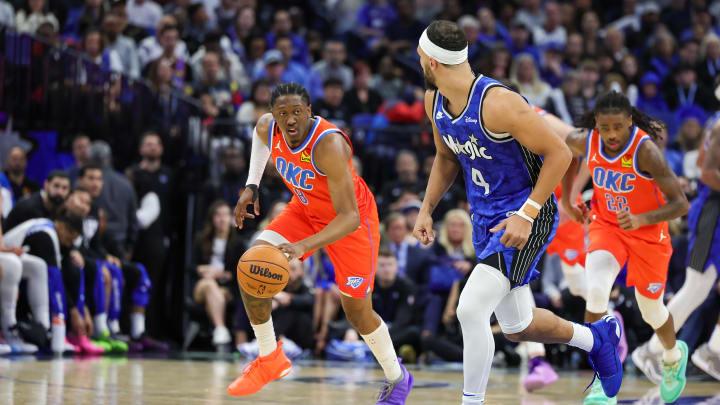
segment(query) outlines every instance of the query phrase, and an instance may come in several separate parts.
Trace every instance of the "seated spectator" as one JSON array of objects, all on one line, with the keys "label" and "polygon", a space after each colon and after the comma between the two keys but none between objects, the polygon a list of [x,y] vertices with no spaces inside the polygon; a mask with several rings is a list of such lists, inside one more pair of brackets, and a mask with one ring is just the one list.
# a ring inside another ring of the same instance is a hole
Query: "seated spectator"
[{"label": "seated spectator", "polygon": [[123,25],[120,17],[114,14],[109,14],[104,17],[102,24],[102,32],[107,41],[105,49],[110,52],[115,52],[119,57],[122,67],[122,73],[136,79],[140,77],[140,71],[138,54],[136,45],[134,40],[122,34]]},{"label": "seated spectator", "polygon": [[346,60],[347,56],[345,45],[341,40],[331,40],[326,41],[323,55],[323,59],[317,62],[312,66],[312,70],[319,78],[323,83],[330,78],[336,78],[342,81],[343,91],[348,91],[353,83],[353,72],[349,67],[344,64]]},{"label": "seated spectator", "polygon": [[542,49],[552,44],[564,46],[567,39],[567,31],[561,24],[561,16],[560,5],[554,1],[549,1],[544,4],[545,10],[544,22],[540,25],[534,26],[533,35],[534,44]]},{"label": "seated spectator", "polygon": [[409,190],[418,194],[425,190],[425,186],[419,178],[419,164],[416,154],[408,150],[402,150],[397,153],[395,163],[395,168],[396,180],[384,184],[380,192],[376,193],[376,199],[382,217],[389,212],[398,210],[403,207],[393,205],[405,190]]},{"label": "seated spectator", "polygon": [[6,158],[6,168],[5,173],[12,189],[12,194],[16,203],[22,197],[38,191],[40,188],[37,183],[26,176],[27,162],[27,156],[25,152],[22,148],[16,146],[16,147],[11,148]]},{"label": "seated spectator", "polygon": [[99,27],[105,16],[105,8],[102,0],[86,0],[84,6],[71,10],[68,14],[63,31],[63,36],[68,36],[74,39],[79,39],[83,37],[88,29]]},{"label": "seated spectator", "polygon": [[597,13],[592,10],[587,10],[582,13],[580,26],[581,28],[581,33],[584,44],[584,57],[593,58],[597,56],[599,51],[603,46],[600,39],[601,29],[602,28],[600,19]]},{"label": "seated spectator", "polygon": [[551,93],[550,103],[547,107],[548,111],[560,117],[563,121],[569,124],[573,123],[575,118],[581,116],[585,111],[585,101],[580,95],[580,74],[575,71],[568,71],[563,80],[560,88],[554,89]]},{"label": "seated spectator", "polygon": [[[187,60],[188,56],[187,47],[184,41],[180,40],[177,28],[167,31],[170,33],[166,39],[162,39],[162,33],[165,32],[165,27],[172,26],[177,26],[177,19],[171,15],[167,15],[162,17],[157,24],[154,36],[148,36],[141,41],[138,47],[138,55],[141,69],[145,69],[149,63],[156,60],[168,51],[172,57],[169,59]],[[172,35],[174,33],[178,35]]]},{"label": "seated spectator", "polygon": [[579,96],[583,104],[584,111],[590,109],[593,104],[595,99],[598,95],[600,75],[600,71],[598,63],[592,60],[586,60],[581,64],[580,75],[580,91]]},{"label": "seated spectator", "polygon": [[620,71],[627,84],[626,94],[632,105],[636,105],[638,100],[639,92],[639,84],[641,77],[641,73],[638,64],[637,58],[631,54],[627,54],[620,60]]},{"label": "seated spectator", "polygon": [[565,74],[568,69],[562,62],[562,47],[555,44],[551,44],[546,46],[543,52],[543,61],[540,70],[540,79],[548,83],[553,88],[559,87]]},{"label": "seated spectator", "polygon": [[664,155],[669,167],[671,168],[678,178],[682,178],[686,181],[684,178],[683,160],[683,153],[676,149],[670,149],[666,147],[669,141],[669,137],[667,125],[662,121],[655,121],[661,129],[658,133],[658,136],[655,142]]},{"label": "seated spectator", "polygon": [[417,286],[421,288],[427,284],[427,278],[428,262],[431,256],[429,252],[421,247],[420,245],[410,234],[411,230],[408,225],[406,217],[401,214],[396,212],[391,214],[385,219],[384,224],[385,239],[386,246],[395,256],[397,260],[396,264],[399,276],[406,277],[410,280]]},{"label": "seated spectator", "polygon": [[[231,0],[217,0],[211,3],[207,2],[203,3],[208,7],[206,11],[208,15],[210,28],[224,32],[231,26],[238,12],[238,2]],[[212,6],[216,5],[216,7]]]},{"label": "seated spectator", "polygon": [[302,73],[288,69],[288,65],[285,65],[282,53],[279,50],[273,49],[268,51],[267,51],[263,57],[263,70],[256,76],[255,80],[261,79],[263,78],[267,80],[273,90],[279,83],[294,82],[304,84],[307,78]]},{"label": "seated spectator", "polygon": [[494,48],[497,46],[507,44],[510,39],[508,32],[495,17],[492,10],[488,7],[482,7],[478,9],[477,13],[479,24],[479,34],[477,39],[478,41],[486,44],[490,48]]},{"label": "seated spectator", "polygon": [[516,15],[517,20],[521,22],[528,27],[538,27],[542,25],[546,22],[546,14],[543,12],[540,0],[527,0],[520,2],[522,3],[521,7],[517,10]]},{"label": "seated spectator", "polygon": [[218,183],[208,182],[205,186],[203,195],[208,202],[219,200],[225,201],[229,206],[234,208],[237,202],[238,196],[238,190],[244,188],[247,174],[246,172],[247,164],[245,157],[243,148],[241,142],[227,147],[224,147],[220,153],[220,160],[222,168],[222,172]]},{"label": "seated spectator", "polygon": [[[130,23],[128,18],[126,0],[111,0],[110,3],[108,14],[114,15],[118,17],[120,22],[120,32],[137,43],[148,36],[148,32],[143,28]],[[172,18],[174,17],[170,16],[168,17]]]},{"label": "seated spectator", "polygon": [[39,26],[43,23],[48,22],[58,31],[59,29],[59,24],[58,20],[52,12],[48,11],[46,0],[26,0],[26,4],[22,8],[18,10],[15,16],[15,26],[19,33],[25,33],[34,34]]},{"label": "seated spectator", "polygon": [[257,30],[256,23],[255,8],[248,6],[242,6],[238,11],[232,25],[228,28],[226,33],[231,43],[231,48],[240,59],[244,61],[247,56],[246,44],[251,35]]},{"label": "seated spectator", "polygon": [[371,78],[370,87],[379,93],[383,100],[390,100],[398,98],[403,87],[403,83],[400,77],[402,77],[402,70],[396,67],[391,56],[389,55],[384,55],[379,62],[377,73]]},{"label": "seated spectator", "polygon": [[583,56],[583,37],[578,33],[573,33],[568,36],[568,38],[564,48],[563,63],[566,69],[579,69]]},{"label": "seated spectator", "polygon": [[193,256],[193,264],[190,269],[192,282],[192,295],[195,302],[204,305],[208,316],[214,326],[212,344],[219,347],[231,343],[231,336],[226,324],[226,318],[225,313],[227,305],[237,294],[235,268],[240,257],[244,250],[243,243],[233,225],[231,209],[224,201],[218,200],[211,205],[208,211],[202,231],[197,235],[194,245]]},{"label": "seated spectator", "polygon": [[[175,88],[183,90],[186,83],[192,80],[191,71],[187,64],[187,56],[178,56],[177,50],[180,45],[178,27],[173,25],[165,25],[160,31],[158,35],[158,43],[160,46],[160,53],[157,58],[151,61],[151,63],[161,59],[165,59],[172,62],[173,70],[173,83]],[[146,65],[144,69],[148,70],[150,65]]]},{"label": "seated spectator", "polygon": [[350,115],[348,111],[347,106],[343,101],[344,94],[342,80],[335,78],[330,78],[325,81],[323,85],[323,97],[313,103],[313,111],[340,128],[350,128]]},{"label": "seated spectator", "polygon": [[625,36],[622,31],[616,28],[611,27],[606,30],[605,37],[605,48],[614,61],[615,62],[620,62],[625,56],[629,54],[628,50],[625,46]]},{"label": "seated spectator", "polygon": [[[123,73],[123,66],[119,55],[115,50],[105,50],[105,39],[98,30],[93,28],[86,31],[82,41],[82,48],[84,52],[84,56],[92,62],[100,66],[102,70],[112,72]],[[81,71],[80,83],[87,83],[88,79],[88,70]]]},{"label": "seated spectator", "polygon": [[386,0],[373,0],[366,3],[358,10],[356,18],[356,33],[362,38],[366,40],[369,48],[372,48],[375,42],[381,39],[385,36],[385,31],[397,17],[397,13],[391,4]]},{"label": "seated spectator", "polygon": [[507,44],[507,46],[513,58],[522,53],[528,53],[534,58],[536,65],[540,65],[540,55],[538,50],[535,46],[531,45],[531,34],[528,26],[522,21],[515,19],[510,27],[510,39]]},{"label": "seated spectator", "polygon": [[204,74],[203,65],[203,59],[207,53],[213,52],[220,56],[220,68],[218,72],[218,77],[229,82],[233,91],[238,90],[246,94],[250,88],[250,79],[243,64],[237,56],[231,49],[229,40],[225,37],[216,32],[211,32],[206,35],[203,43],[190,59],[190,63],[193,72],[193,76],[198,76],[197,80],[201,80]]},{"label": "seated spectator", "polygon": [[669,33],[665,31],[660,31],[654,36],[653,56],[650,60],[649,67],[653,70],[664,80],[671,72],[672,68],[677,63],[677,56],[675,52],[676,43],[674,37]]},{"label": "seated spectator", "polygon": [[458,21],[459,27],[463,30],[465,37],[468,42],[468,59],[471,65],[472,65],[487,54],[490,50],[490,46],[486,43],[480,40],[480,23],[473,15],[463,15]]},{"label": "seated spectator", "polygon": [[664,95],[671,110],[675,110],[684,107],[694,105],[698,106],[706,111],[714,111],[718,104],[717,100],[710,89],[705,86],[700,86],[697,79],[697,74],[693,66],[682,63],[673,68],[673,79],[665,89]]},{"label": "seated spectator", "polygon": [[233,93],[230,81],[221,76],[222,64],[220,55],[215,52],[206,52],[202,60],[203,73],[202,77],[198,77],[195,86],[197,94],[209,94],[213,99],[214,104],[217,108],[234,112],[233,101]]},{"label": "seated spectator", "polygon": [[0,24],[7,26],[15,26],[14,22],[15,14],[13,6],[8,2],[2,1],[4,2],[0,2]]},{"label": "seated spectator", "polygon": [[287,10],[279,9],[274,12],[272,28],[266,35],[267,49],[276,48],[276,42],[278,37],[283,36],[289,37],[292,43],[292,51],[291,60],[302,65],[304,68],[310,68],[310,61],[307,44],[302,36],[292,32],[292,23],[290,14]]},{"label": "seated spectator", "polygon": [[515,58],[511,67],[510,75],[510,79],[518,88],[521,94],[526,97],[529,102],[533,105],[541,107],[545,107],[547,103],[552,89],[548,84],[541,79],[533,57],[529,54],[519,54]]},{"label": "seated spectator", "polygon": [[640,81],[640,89],[636,105],[638,109],[642,110],[651,116],[668,121],[673,121],[668,123],[670,127],[674,126],[674,120],[671,115],[670,110],[660,90],[661,86],[661,78],[654,71],[649,71],[643,75]]},{"label": "seated spectator", "polygon": [[268,49],[266,40],[264,36],[257,34],[252,35],[246,40],[245,45],[246,52],[242,60],[242,62],[246,72],[255,80],[254,76],[254,72],[258,71],[264,67],[264,56]]},{"label": "seated spectator", "polygon": [[399,275],[396,257],[388,248],[381,247],[378,255],[374,289],[372,294],[373,308],[387,325],[395,349],[399,351],[404,361],[411,363],[415,362],[416,355],[420,350],[419,340],[420,334],[419,327],[413,324],[416,300],[415,296],[416,292],[415,285],[407,278]]},{"label": "seated spectator", "polygon": [[388,42],[388,49],[391,54],[399,54],[415,52],[417,39],[420,37],[426,26],[415,18],[415,9],[413,0],[398,0],[395,4],[397,12],[397,17],[388,24],[385,29],[385,37]]},{"label": "seated spectator", "polygon": [[49,218],[53,216],[62,205],[68,196],[70,191],[70,181],[67,174],[63,171],[56,170],[50,173],[44,183],[42,192],[39,191],[18,200],[3,223],[3,227],[6,231],[11,229],[23,222],[36,218]]},{"label": "seated spectator", "polygon": [[163,16],[162,8],[158,4],[151,0],[127,0],[127,13],[130,23],[134,25],[145,29],[151,32],[156,27]]},{"label": "seated spectator", "polygon": [[293,80],[296,82],[303,83],[310,94],[312,101],[322,97],[322,81],[318,75],[312,70],[304,65],[293,60],[292,57],[294,53],[294,45],[290,36],[277,36],[275,39],[275,49],[279,50],[283,57],[283,63],[286,67],[286,70],[293,72],[293,75],[299,78],[302,78],[302,81]]},{"label": "seated spectator", "polygon": [[511,55],[509,50],[504,45],[500,45],[495,48],[479,62],[478,67],[479,71],[501,81],[508,80],[511,60]]},{"label": "seated spectator", "polygon": [[683,167],[683,174],[689,180],[695,180],[700,178],[701,171],[697,164],[697,157],[699,152],[699,148],[703,140],[703,131],[702,124],[706,121],[707,115],[703,110],[696,106],[680,108],[676,113],[677,121],[679,125],[678,135],[674,139],[680,146],[684,152]]},{"label": "seated spectator", "polygon": [[344,95],[343,104],[347,106],[348,114],[352,117],[358,114],[375,114],[382,103],[382,96],[375,90],[370,87],[372,76],[370,68],[366,62],[359,61],[354,64],[354,76],[353,87]]},{"label": "seated spectator", "polygon": [[261,79],[254,82],[250,93],[250,98],[242,103],[236,115],[237,121],[242,124],[250,124],[254,125],[263,114],[270,112],[269,105],[271,93],[269,84],[265,79]]},{"label": "seated spectator", "polygon": [[700,59],[700,43],[697,39],[693,38],[686,38],[681,41],[680,46],[678,50],[678,64],[686,64],[696,68]]},{"label": "seated spectator", "polygon": [[379,113],[383,114],[388,121],[393,124],[420,124],[426,117],[426,113],[424,107],[424,98],[425,90],[415,86],[406,81],[397,99],[386,100],[380,107]]},{"label": "seated spectator", "polygon": [[714,33],[709,33],[702,41],[700,51],[701,60],[698,69],[698,79],[707,86],[712,86],[714,79],[720,72],[720,37]]},{"label": "seated spectator", "polygon": [[209,16],[202,3],[196,3],[190,5],[187,9],[187,13],[188,21],[183,27],[182,37],[185,41],[188,47],[188,51],[191,53],[195,52],[200,45],[204,42],[206,36],[210,31],[209,21]]}]

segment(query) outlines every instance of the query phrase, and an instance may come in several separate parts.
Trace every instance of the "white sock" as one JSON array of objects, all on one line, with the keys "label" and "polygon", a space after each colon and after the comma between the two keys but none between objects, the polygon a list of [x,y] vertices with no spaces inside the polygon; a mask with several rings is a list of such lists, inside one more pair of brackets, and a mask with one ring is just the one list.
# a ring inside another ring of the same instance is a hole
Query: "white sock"
[{"label": "white sock", "polygon": [[463,405],[470,405],[483,404],[484,402],[484,394],[474,394],[463,391],[462,404]]},{"label": "white sock", "polygon": [[271,317],[268,321],[262,324],[256,325],[251,324],[258,343],[259,356],[262,357],[269,355],[275,351],[277,347],[277,342],[274,330],[272,318]]},{"label": "white sock", "polygon": [[2,310],[0,314],[0,326],[5,330],[17,323],[16,314],[17,299],[19,293],[18,289],[22,274],[22,269],[19,259],[15,256],[14,261],[11,253],[6,254],[0,254],[0,266],[2,266],[2,278],[0,281],[0,305]]},{"label": "white sock", "polygon": [[361,335],[363,339],[366,343],[384,371],[386,379],[391,382],[397,381],[403,376],[392,341],[386,324],[382,321],[377,329],[369,334],[365,335]]},{"label": "white sock", "polygon": [[115,334],[119,334],[120,333],[120,329],[119,322],[116,318],[116,320],[112,320],[108,322],[108,325],[110,329],[111,333]]},{"label": "white sock", "polygon": [[680,349],[678,347],[677,342],[674,347],[672,349],[666,350],[663,353],[663,362],[670,364],[674,363],[678,361],[682,358],[682,353]]},{"label": "white sock", "polygon": [[526,347],[528,354],[530,358],[534,357],[545,356],[546,354],[544,344],[535,342],[525,342]]},{"label": "white sock", "polygon": [[102,335],[107,329],[108,331],[107,320],[107,315],[106,313],[102,313],[100,314],[96,314],[93,318],[95,333],[97,336]]},{"label": "white sock", "polygon": [[66,332],[66,328],[65,321],[60,316],[56,316],[52,324],[51,329],[51,348],[54,353],[58,353],[62,354],[64,352],[65,344]]},{"label": "white sock", "polygon": [[135,339],[139,338],[145,331],[145,314],[137,312],[133,312],[130,316],[131,326],[131,338]]},{"label": "white sock", "polygon": [[708,343],[709,347],[714,353],[719,354],[720,354],[720,325],[716,324],[713,331],[710,339]]},{"label": "white sock", "polygon": [[653,334],[648,344],[648,350],[653,354],[657,355],[661,353],[665,350],[657,335],[658,334]]},{"label": "white sock", "polygon": [[573,329],[573,335],[571,339],[567,344],[585,351],[589,353],[592,349],[594,344],[594,338],[591,330],[587,327],[576,323],[572,323]]}]

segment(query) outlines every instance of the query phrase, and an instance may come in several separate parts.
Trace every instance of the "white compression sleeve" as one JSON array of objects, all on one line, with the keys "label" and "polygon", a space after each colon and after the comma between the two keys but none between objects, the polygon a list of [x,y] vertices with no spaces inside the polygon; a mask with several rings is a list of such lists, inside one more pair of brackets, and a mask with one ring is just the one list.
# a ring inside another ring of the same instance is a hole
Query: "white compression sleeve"
[{"label": "white compression sleeve", "polygon": [[266,165],[270,155],[270,148],[262,141],[257,133],[256,127],[253,131],[253,135],[249,170],[246,185],[259,185]]}]

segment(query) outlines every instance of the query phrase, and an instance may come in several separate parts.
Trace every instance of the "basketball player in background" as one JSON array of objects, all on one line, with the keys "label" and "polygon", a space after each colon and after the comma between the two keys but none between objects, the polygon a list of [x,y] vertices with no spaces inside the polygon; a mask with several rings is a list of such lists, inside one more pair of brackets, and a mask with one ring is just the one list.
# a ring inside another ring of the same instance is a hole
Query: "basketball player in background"
[{"label": "basketball player in background", "polygon": [[[341,293],[342,306],[350,323],[356,328],[380,364],[385,374],[385,382],[376,404],[404,404],[413,383],[413,377],[398,360],[386,325],[372,309],[372,293],[380,239],[378,214],[374,197],[362,178],[356,175],[351,162],[353,151],[350,139],[336,127],[321,117],[312,115],[307,89],[295,83],[279,84],[271,95],[271,113],[262,116],[254,129],[250,166],[246,188],[241,191],[235,211],[236,224],[242,229],[244,218],[253,218],[259,214],[258,187],[267,161],[270,157],[287,186],[294,194],[289,204],[258,236],[256,244],[276,245],[290,258],[305,259],[324,246],[335,268],[335,280]],[[259,346],[259,355],[228,388],[230,395],[243,396],[255,393],[269,382],[284,377],[292,366],[276,340],[271,317],[272,298],[254,298],[241,290],[242,298]],[[255,213],[247,212],[247,206],[253,204]]]},{"label": "basketball player in background", "polygon": [[[635,286],[635,295],[643,318],[656,332],[664,349],[661,396],[666,403],[674,402],[681,395],[686,383],[685,374],[688,357],[688,349],[685,343],[676,339],[672,316],[664,305],[663,298],[669,262],[672,252],[667,221],[683,216],[688,212],[688,203],[677,178],[668,166],[662,153],[651,139],[656,137],[657,126],[652,118],[633,107],[623,94],[613,91],[598,97],[594,109],[582,116],[581,125],[591,130],[576,130],[565,141],[576,156],[586,156],[593,181],[594,192],[589,233],[590,242],[586,263],[588,287],[585,321],[595,322],[606,314],[611,289],[622,267],[627,264],[627,286]],[[585,404],[616,404],[618,399],[604,393],[596,384],[585,399]],[[563,195],[562,203],[569,215],[576,221],[584,221],[588,216],[571,203],[569,196]],[[569,170],[563,181],[563,188],[572,189],[574,170]]]},{"label": "basketball player in background", "polygon": [[435,21],[422,33],[417,50],[426,81],[425,108],[433,126],[436,154],[425,195],[414,230],[414,236],[425,245],[434,242],[432,212],[462,168],[473,225],[473,239],[479,264],[474,268],[460,297],[457,312],[465,344],[463,351],[464,386],[462,404],[483,404],[494,351],[490,319],[493,311],[505,336],[514,341],[535,341],[543,343],[566,343],[587,351],[603,386],[611,397],[618,393],[622,379],[622,370],[617,351],[619,331],[615,318],[607,317],[589,326],[568,322],[543,309],[534,308],[528,283],[540,273],[534,268],[557,227],[557,207],[552,193],[569,166],[571,155],[564,143],[522,97],[491,78],[474,75],[467,60],[467,42],[459,25],[448,21]]}]

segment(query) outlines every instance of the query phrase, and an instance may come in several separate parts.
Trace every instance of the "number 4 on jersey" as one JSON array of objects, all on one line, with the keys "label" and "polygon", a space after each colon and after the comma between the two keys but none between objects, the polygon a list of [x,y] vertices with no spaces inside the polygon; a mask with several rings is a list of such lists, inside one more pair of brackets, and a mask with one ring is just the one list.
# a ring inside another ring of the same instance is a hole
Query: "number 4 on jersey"
[{"label": "number 4 on jersey", "polygon": [[484,195],[488,195],[489,194],[490,186],[484,179],[481,173],[478,169],[474,168],[472,168],[471,172],[472,176],[472,180],[477,186],[485,188],[484,189]]}]

